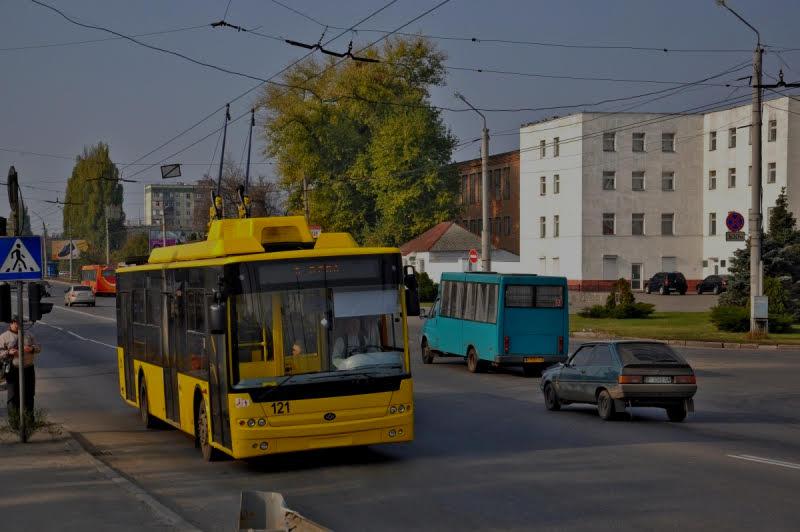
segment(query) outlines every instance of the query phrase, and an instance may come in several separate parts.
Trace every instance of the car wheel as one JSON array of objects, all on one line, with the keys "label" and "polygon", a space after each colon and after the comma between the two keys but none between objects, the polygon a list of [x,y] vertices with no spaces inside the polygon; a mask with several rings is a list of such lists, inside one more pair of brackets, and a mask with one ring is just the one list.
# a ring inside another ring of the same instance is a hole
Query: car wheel
[{"label": "car wheel", "polygon": [[681,296],[686,295],[687,290],[682,290],[679,292]]},{"label": "car wheel", "polygon": [[645,289],[645,293],[647,294],[651,294],[651,289],[649,285],[646,285]]},{"label": "car wheel", "polygon": [[671,422],[683,422],[687,416],[688,413],[685,404],[681,403],[682,404],[666,408],[667,416]]},{"label": "car wheel", "polygon": [[663,285],[659,289],[659,294],[662,295],[667,295],[668,293]]},{"label": "car wheel", "polygon": [[156,423],[155,419],[149,412],[149,404],[145,382],[142,378],[139,389],[139,403],[140,417],[145,427],[149,429],[155,427]]},{"label": "car wheel", "polygon": [[552,411],[556,411],[560,410],[561,404],[556,391],[554,387],[551,383],[545,384],[544,395],[545,405],[548,410]]},{"label": "car wheel", "polygon": [[201,451],[203,459],[208,462],[216,461],[221,457],[221,453],[210,445],[210,428],[205,403],[202,399],[199,403],[198,410],[196,417],[196,441]]},{"label": "car wheel", "polygon": [[614,402],[608,391],[604,389],[600,391],[597,401],[598,413],[601,418],[606,421],[614,419],[615,413]]},{"label": "car wheel", "polygon": [[697,285],[699,286],[696,289],[697,296],[698,295],[702,295],[703,292],[701,286]]},{"label": "car wheel", "polygon": [[720,294],[720,290],[719,286],[715,286],[712,292],[714,295],[718,295]]},{"label": "car wheel", "polygon": [[477,353],[474,348],[470,347],[467,356],[467,366],[468,370],[472,373],[481,373],[485,371],[485,365],[482,360],[480,360]]},{"label": "car wheel", "polygon": [[426,339],[423,339],[421,348],[422,360],[424,364],[431,364],[434,359],[434,355],[428,344]]},{"label": "car wheel", "polygon": [[523,364],[522,368],[524,376],[529,378],[532,377],[540,377],[542,372],[541,366],[537,364]]}]

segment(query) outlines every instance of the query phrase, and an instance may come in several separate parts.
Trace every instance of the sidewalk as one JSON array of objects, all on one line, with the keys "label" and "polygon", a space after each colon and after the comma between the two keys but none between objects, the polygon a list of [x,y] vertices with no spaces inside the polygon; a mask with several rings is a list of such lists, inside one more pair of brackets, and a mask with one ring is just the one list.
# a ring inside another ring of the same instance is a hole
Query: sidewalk
[{"label": "sidewalk", "polygon": [[[107,531],[172,530],[194,529],[180,518],[143,492],[140,488],[117,474],[83,449],[76,441],[67,435],[54,439],[48,434],[36,433],[27,444],[18,443],[16,437],[9,434],[0,434],[0,518],[3,530],[24,531],[44,531],[49,530],[72,531],[101,530]],[[0,417],[5,418],[5,408],[0,410]]]}]

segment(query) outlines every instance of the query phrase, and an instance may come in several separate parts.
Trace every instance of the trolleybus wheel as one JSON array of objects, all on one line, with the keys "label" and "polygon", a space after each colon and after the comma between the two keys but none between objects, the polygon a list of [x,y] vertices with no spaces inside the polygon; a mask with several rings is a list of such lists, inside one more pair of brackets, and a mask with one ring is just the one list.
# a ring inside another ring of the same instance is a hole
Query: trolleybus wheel
[{"label": "trolleybus wheel", "polygon": [[146,385],[144,379],[142,379],[139,388],[139,406],[141,421],[147,429],[154,428],[156,424],[156,420],[149,412],[149,404]]},{"label": "trolleybus wheel", "polygon": [[197,444],[200,448],[203,459],[209,462],[218,460],[221,455],[219,451],[211,446],[210,441],[210,428],[205,402],[201,400],[198,408],[198,412],[196,418],[196,434]]}]

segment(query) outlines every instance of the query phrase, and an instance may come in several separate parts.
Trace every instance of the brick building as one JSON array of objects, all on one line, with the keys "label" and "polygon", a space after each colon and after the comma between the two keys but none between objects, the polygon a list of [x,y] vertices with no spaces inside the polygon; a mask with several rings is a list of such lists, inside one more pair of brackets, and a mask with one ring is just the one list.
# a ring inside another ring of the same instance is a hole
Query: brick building
[{"label": "brick building", "polygon": [[[489,181],[489,225],[493,246],[518,254],[520,249],[519,239],[520,229],[519,223],[520,157],[519,149],[490,156],[488,161]],[[459,201],[463,208],[458,224],[476,235],[480,235],[482,227],[482,179],[481,158],[455,163],[461,179]]]}]

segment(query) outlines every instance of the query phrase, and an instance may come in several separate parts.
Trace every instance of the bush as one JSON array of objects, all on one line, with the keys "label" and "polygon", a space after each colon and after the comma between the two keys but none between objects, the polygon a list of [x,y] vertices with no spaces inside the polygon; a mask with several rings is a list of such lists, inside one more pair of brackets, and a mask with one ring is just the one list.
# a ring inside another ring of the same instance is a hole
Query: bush
[{"label": "bush", "polygon": [[437,296],[438,290],[438,284],[433,282],[429,275],[425,272],[417,273],[418,291],[420,302],[433,302]]},{"label": "bush", "polygon": [[654,311],[654,305],[645,303],[637,302],[638,303],[623,304],[619,305],[610,312],[610,316],[619,319],[625,319],[648,318]]},{"label": "bush", "polygon": [[794,320],[792,315],[787,313],[782,314],[769,314],[769,333],[787,333],[791,331]]},{"label": "bush", "polygon": [[[54,439],[62,435],[62,429],[60,425],[49,421],[47,411],[41,408],[36,408],[33,412],[25,411],[25,438],[26,442],[34,433],[44,430]],[[8,417],[0,425],[0,434],[9,434],[20,435],[20,421],[19,410],[12,408],[7,413]]]},{"label": "bush", "polygon": [[710,320],[719,330],[731,332],[747,332],[750,328],[750,313],[748,307],[734,306],[716,306],[712,308]]},{"label": "bush", "polygon": [[605,306],[597,304],[583,309],[578,312],[579,315],[586,318],[593,318],[597,319],[601,318],[605,318],[609,316],[609,312]]}]

